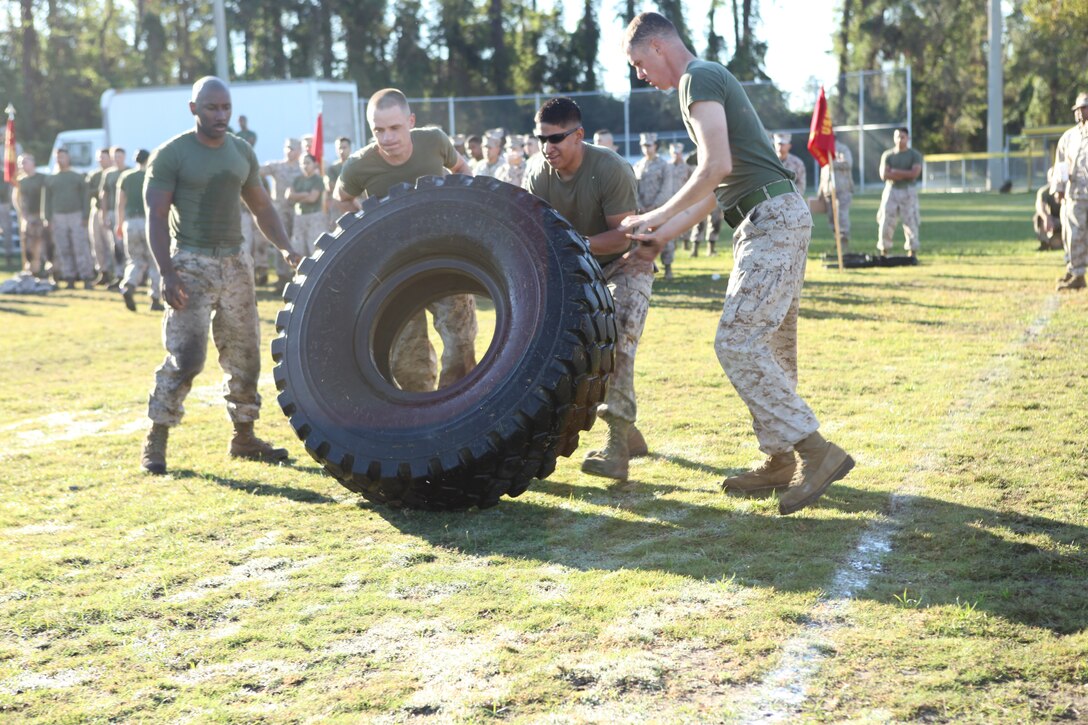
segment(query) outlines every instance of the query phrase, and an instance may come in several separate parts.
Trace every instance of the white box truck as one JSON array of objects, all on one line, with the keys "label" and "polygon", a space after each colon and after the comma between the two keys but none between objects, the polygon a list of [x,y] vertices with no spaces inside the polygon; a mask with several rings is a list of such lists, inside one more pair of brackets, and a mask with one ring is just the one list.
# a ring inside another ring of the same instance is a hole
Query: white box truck
[{"label": "white box truck", "polygon": [[[230,84],[232,107],[231,128],[238,131],[237,116],[246,115],[249,128],[257,134],[256,155],[262,163],[283,157],[283,141],[290,136],[296,138],[314,132],[318,113],[322,113],[324,157],[327,163],[336,158],[335,139],[342,136],[350,138],[355,149],[362,141],[357,92],[354,82],[305,79],[271,81],[235,82]],[[87,172],[97,168],[97,149],[109,146],[122,146],[131,162],[139,148],[151,151],[168,139],[194,127],[195,121],[188,108],[191,86],[108,89],[101,95],[102,128],[63,131],[57,135],[52,152],[62,147],[69,150],[74,170]]]}]

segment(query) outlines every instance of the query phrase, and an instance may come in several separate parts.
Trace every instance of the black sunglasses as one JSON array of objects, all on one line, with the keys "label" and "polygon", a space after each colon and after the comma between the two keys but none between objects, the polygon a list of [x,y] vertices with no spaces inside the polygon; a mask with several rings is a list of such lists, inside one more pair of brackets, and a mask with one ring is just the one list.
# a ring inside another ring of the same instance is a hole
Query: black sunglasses
[{"label": "black sunglasses", "polygon": [[583,127],[580,125],[564,132],[548,135],[535,135],[535,137],[540,143],[542,145],[551,143],[553,145],[558,144],[571,135]]}]

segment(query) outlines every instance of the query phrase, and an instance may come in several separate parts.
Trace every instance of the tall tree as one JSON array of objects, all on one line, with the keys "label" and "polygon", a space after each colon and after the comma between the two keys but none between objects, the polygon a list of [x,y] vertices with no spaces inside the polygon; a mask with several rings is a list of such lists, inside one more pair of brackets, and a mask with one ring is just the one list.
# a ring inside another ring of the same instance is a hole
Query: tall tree
[{"label": "tall tree", "polygon": [[708,10],[707,17],[707,44],[704,58],[711,61],[720,62],[725,48],[725,42],[723,37],[716,32],[716,15],[720,7],[721,0],[711,0]]},{"label": "tall tree", "polygon": [[394,12],[393,34],[394,42],[394,52],[392,68],[392,83],[410,96],[416,97],[433,94],[435,90],[432,86],[433,74],[433,63],[423,42],[424,24],[422,18],[422,0],[397,0]]}]

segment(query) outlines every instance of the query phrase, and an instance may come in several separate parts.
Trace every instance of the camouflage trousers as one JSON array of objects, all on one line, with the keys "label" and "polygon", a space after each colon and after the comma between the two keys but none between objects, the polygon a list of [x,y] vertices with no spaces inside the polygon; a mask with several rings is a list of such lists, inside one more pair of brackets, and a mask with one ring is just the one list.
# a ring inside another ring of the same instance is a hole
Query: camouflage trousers
[{"label": "camouflage trousers", "polygon": [[46,245],[45,230],[41,218],[37,216],[20,217],[20,241],[22,249],[23,263],[23,269],[38,277],[42,277],[44,272]]},{"label": "camouflage trousers", "polygon": [[157,265],[153,260],[146,234],[146,223],[144,218],[125,219],[122,229],[126,259],[126,263],[121,286],[135,289],[145,276],[148,278],[149,296],[153,299],[159,299],[161,295],[161,276]]},{"label": "camouflage trousers", "polygon": [[817,430],[819,425],[811,409],[797,394],[797,327],[799,303],[813,221],[805,200],[796,192],[768,199],[754,208],[733,234],[734,266],[729,278],[724,307],[715,341],[715,348],[720,364],[750,412],[760,449],[769,455],[791,451],[795,444]]},{"label": "camouflage trousers", "polygon": [[882,252],[892,251],[895,231],[900,220],[902,221],[905,239],[904,249],[917,252],[920,247],[919,236],[920,214],[917,187],[896,188],[890,183],[886,183],[877,214],[877,220],[880,231],[880,237],[876,248]]},{"label": "camouflage trousers", "polygon": [[710,246],[717,242],[720,231],[721,225],[723,221],[723,216],[720,208],[715,208],[714,211],[692,229],[690,233],[690,240],[693,246],[693,256],[697,256],[700,244],[705,240]]},{"label": "camouflage trousers", "polygon": [[[839,191],[836,195],[838,207],[839,231],[844,244],[850,237],[850,223],[849,210],[852,200],[852,193],[848,191]],[[832,195],[828,194],[823,197],[826,203],[828,222],[833,234],[835,229],[835,212],[831,196]]]},{"label": "camouflage trousers", "polygon": [[1065,198],[1062,203],[1060,213],[1063,246],[1065,250],[1068,272],[1074,275],[1084,275],[1088,266],[1088,199],[1077,199]]},{"label": "camouflage trousers", "polygon": [[675,259],[676,239],[672,239],[667,242],[662,249],[660,256],[662,264],[666,266],[671,266]]},{"label": "camouflage trousers", "polygon": [[634,384],[634,369],[636,352],[646,322],[654,278],[654,266],[652,262],[632,256],[626,258],[621,257],[607,264],[603,269],[605,279],[614,301],[617,336],[615,351],[615,367],[610,375],[604,401],[597,409],[598,416],[605,419],[611,417],[633,422],[637,421],[637,408]]},{"label": "camouflage trousers", "polygon": [[[293,276],[294,272],[283,256],[270,241],[265,240],[262,236],[255,235],[255,239],[263,241],[266,246],[266,254],[270,251],[275,253],[274,262],[277,276],[281,278],[289,278]],[[292,241],[293,235],[295,214],[292,205],[277,208],[286,232],[287,239]],[[299,253],[303,253],[292,244],[292,249]]]},{"label": "camouflage trousers", "polygon": [[209,326],[219,355],[219,363],[224,372],[224,394],[230,419],[235,422],[252,422],[258,418],[261,401],[257,388],[260,369],[259,326],[251,258],[244,250],[232,256],[214,257],[177,249],[172,257],[174,267],[188,295],[186,307],[179,311],[168,306],[163,319],[162,336],[167,355],[155,374],[155,385],[149,400],[148,415],[153,422],[169,426],[178,425],[184,414],[184,401],[206,360]]},{"label": "camouflage trousers", "polygon": [[11,222],[11,215],[12,207],[10,203],[0,203],[0,234],[4,239],[4,246],[5,252],[13,252],[14,248],[14,237],[17,232],[16,225]]},{"label": "camouflage trousers", "polygon": [[82,212],[77,211],[66,214],[54,214],[50,224],[54,246],[54,272],[55,276],[66,281],[82,280],[89,281],[95,279],[94,261]]},{"label": "camouflage trousers", "polygon": [[243,247],[249,254],[253,262],[254,269],[256,274],[267,274],[269,263],[269,244],[260,230],[253,216],[243,204],[240,221],[243,240]]},{"label": "camouflage trousers", "polygon": [[114,277],[120,276],[120,270],[115,253],[115,241],[113,231],[109,225],[112,221],[112,215],[107,218],[105,211],[92,209],[88,224],[88,233],[95,259],[96,271]]},{"label": "camouflage trousers", "polygon": [[296,252],[304,256],[313,255],[316,250],[316,240],[323,233],[327,231],[328,225],[328,218],[323,211],[295,215],[293,221],[293,234],[291,238],[292,246]]},{"label": "camouflage trousers", "polygon": [[451,384],[463,378],[476,366],[475,341],[478,331],[474,295],[451,295],[428,304],[425,309],[433,314],[435,328],[442,340],[443,346],[440,376],[436,353],[428,338],[426,316],[423,309],[411,318],[396,340],[391,355],[391,369],[396,382],[405,391],[428,392]]}]

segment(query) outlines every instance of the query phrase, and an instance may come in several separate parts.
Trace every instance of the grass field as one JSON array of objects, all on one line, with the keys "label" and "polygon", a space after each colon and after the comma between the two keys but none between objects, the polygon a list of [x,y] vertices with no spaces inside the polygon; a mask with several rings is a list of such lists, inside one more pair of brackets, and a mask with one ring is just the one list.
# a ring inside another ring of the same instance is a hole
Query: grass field
[{"label": "grass field", "polygon": [[[802,306],[800,387],[830,436],[854,454],[859,466],[814,507],[780,518],[775,502],[724,497],[717,482],[759,459],[748,416],[715,360],[712,342],[731,263],[728,246],[715,258],[678,258],[675,282],[658,281],[637,365],[641,423],[653,454],[633,464],[630,484],[619,488],[579,473],[580,451],[522,496],[482,512],[426,513],[370,505],[328,478],[305,453],[276,404],[267,348],[279,302],[265,292],[260,302],[265,350],[261,433],[293,450],[293,464],[274,468],[225,456],[229,434],[213,352],[170,443],[168,478],[141,476],[138,461],[152,372],[162,359],[158,315],[126,312],[116,294],[77,291],[36,298],[0,297],[0,493],[0,719],[10,722],[664,722],[831,721],[1088,722],[1088,295],[1055,295],[1062,254],[1034,252],[1028,196],[923,196],[922,264],[914,268],[825,271],[816,256],[832,247],[825,219],[818,219]],[[863,195],[853,204],[855,250],[873,247],[877,198]],[[600,425],[582,438],[585,450],[604,439]]]}]

